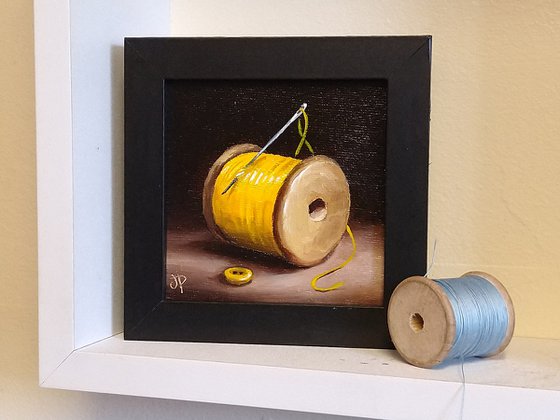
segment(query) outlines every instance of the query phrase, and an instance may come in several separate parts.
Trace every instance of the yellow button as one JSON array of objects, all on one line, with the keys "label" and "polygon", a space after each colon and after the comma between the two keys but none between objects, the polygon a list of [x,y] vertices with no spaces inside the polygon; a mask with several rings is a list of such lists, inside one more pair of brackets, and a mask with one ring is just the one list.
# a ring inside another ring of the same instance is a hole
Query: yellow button
[{"label": "yellow button", "polygon": [[231,267],[224,270],[224,275],[227,282],[234,285],[243,285],[248,283],[252,281],[253,274],[252,270],[242,267]]}]

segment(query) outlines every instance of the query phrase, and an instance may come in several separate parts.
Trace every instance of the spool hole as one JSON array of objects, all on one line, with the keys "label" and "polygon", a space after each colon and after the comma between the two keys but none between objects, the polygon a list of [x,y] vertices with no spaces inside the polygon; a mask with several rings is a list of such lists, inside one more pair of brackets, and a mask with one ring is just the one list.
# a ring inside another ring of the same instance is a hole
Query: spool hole
[{"label": "spool hole", "polygon": [[309,204],[308,210],[309,212],[309,217],[314,221],[321,221],[325,219],[327,215],[327,210],[326,203],[321,198],[317,198]]},{"label": "spool hole", "polygon": [[412,330],[416,333],[417,333],[423,330],[424,326],[424,320],[422,316],[418,313],[414,313],[413,315],[412,313],[409,319],[409,325]]}]

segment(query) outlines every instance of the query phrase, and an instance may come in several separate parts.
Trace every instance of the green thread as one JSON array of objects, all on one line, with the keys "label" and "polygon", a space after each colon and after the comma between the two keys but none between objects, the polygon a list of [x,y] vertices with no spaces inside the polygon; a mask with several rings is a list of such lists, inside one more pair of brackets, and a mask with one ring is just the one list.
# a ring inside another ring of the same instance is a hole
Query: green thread
[{"label": "green thread", "polygon": [[303,109],[302,113],[304,120],[304,126],[302,129],[301,120],[298,120],[298,132],[301,138],[294,155],[296,158],[299,154],[304,144],[305,144],[309,151],[314,155],[314,150],[306,138],[307,133],[309,124],[308,119],[307,113]]},{"label": "green thread", "polygon": [[[355,256],[357,249],[356,241],[349,225],[347,225],[346,230],[352,242],[352,253],[345,261],[337,266],[326,271],[314,277],[311,282],[311,285],[314,290],[321,292],[328,292],[339,288],[344,285],[344,282],[339,282],[327,287],[321,287],[316,284],[320,279],[329,275],[345,267]],[[301,138],[295,152],[295,158],[300,153],[303,146],[305,144],[309,151],[314,155],[314,150],[306,138],[309,125],[308,117],[304,109],[302,113],[304,121],[304,126],[302,129],[301,119],[298,119],[298,132]]]}]

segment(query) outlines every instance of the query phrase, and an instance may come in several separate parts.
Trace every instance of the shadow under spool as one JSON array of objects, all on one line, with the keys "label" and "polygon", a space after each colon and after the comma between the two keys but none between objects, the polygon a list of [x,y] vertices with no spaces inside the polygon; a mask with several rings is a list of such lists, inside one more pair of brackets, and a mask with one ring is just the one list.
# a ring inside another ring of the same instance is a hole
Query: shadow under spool
[{"label": "shadow under spool", "polygon": [[[456,322],[455,315],[448,297],[441,286],[433,280],[425,277],[415,276],[408,278],[399,284],[392,294],[388,308],[388,325],[392,341],[400,355],[408,362],[416,366],[426,368],[435,366],[446,360],[453,346],[456,334]],[[507,309],[508,321],[504,339],[494,352],[483,356],[487,357],[495,355],[503,351],[509,343],[513,334],[515,318],[512,300],[504,286],[494,277],[488,273],[474,271],[466,273],[461,277],[451,281],[461,281],[462,277],[474,276],[481,277],[493,285],[501,296]]]},{"label": "shadow under spool", "polygon": [[[348,183],[342,169],[333,159],[321,155],[317,155],[300,161],[288,174],[274,200],[272,220],[274,240],[281,253],[276,255],[295,265],[305,267],[316,265],[324,260],[337,246],[345,232],[348,221],[350,205],[350,195]],[[216,181],[227,162],[244,153],[258,152],[260,148],[253,144],[240,144],[228,148],[215,162],[210,169],[204,184],[203,197],[203,213],[209,230],[219,239],[240,246],[234,237],[217,224],[212,206],[214,193],[221,195],[221,191],[215,191]],[[246,171],[258,170],[259,158]],[[255,246],[245,246],[256,251],[266,252]],[[226,194],[236,194],[234,185]]]}]

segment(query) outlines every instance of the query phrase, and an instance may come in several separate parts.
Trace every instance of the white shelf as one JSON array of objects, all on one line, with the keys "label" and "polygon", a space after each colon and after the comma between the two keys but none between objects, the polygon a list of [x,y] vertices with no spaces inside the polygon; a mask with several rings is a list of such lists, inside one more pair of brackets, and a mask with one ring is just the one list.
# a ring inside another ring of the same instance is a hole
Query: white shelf
[{"label": "white shelf", "polygon": [[[395,351],[387,350],[187,343],[125,342],[120,334],[75,351],[44,385],[58,388],[217,403],[373,418],[460,418],[469,419],[492,418],[556,418],[560,410],[560,340],[550,340],[515,338],[505,353],[494,358],[467,360],[463,366],[466,383],[464,388],[460,362],[429,370],[414,367],[403,362]],[[460,415],[464,393],[463,416]]]},{"label": "white shelf", "polygon": [[170,27],[169,1],[155,0],[54,0],[35,0],[35,19],[39,248],[39,323],[40,383],[46,387],[324,413],[383,418],[461,418],[467,419],[490,418],[555,418],[560,411],[560,341],[515,338],[503,356],[464,363],[466,386],[462,384],[460,364],[425,371],[403,363],[393,351],[358,349],[179,343],[124,342],[122,338],[122,113],[122,40],[125,35],[167,35]]}]

